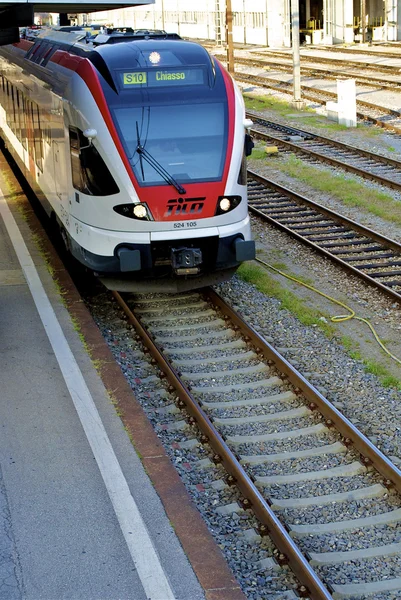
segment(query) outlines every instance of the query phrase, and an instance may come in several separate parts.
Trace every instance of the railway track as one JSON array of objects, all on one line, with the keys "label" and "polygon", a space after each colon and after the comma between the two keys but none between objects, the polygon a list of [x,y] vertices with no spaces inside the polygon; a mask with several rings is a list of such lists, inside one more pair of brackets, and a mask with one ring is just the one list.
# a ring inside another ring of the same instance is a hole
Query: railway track
[{"label": "railway track", "polygon": [[[168,391],[176,397],[176,403],[167,403],[158,409],[158,427],[173,432],[184,432],[182,448],[190,448],[193,458],[197,447],[206,448],[213,463],[223,466],[227,473],[226,483],[216,481],[215,490],[234,485],[240,490],[240,502],[216,507],[221,514],[234,515],[253,512],[257,520],[257,531],[247,532],[249,538],[271,537],[277,547],[277,564],[288,564],[299,580],[298,595],[316,600],[335,598],[364,598],[366,594],[401,593],[400,563],[401,549],[397,535],[401,525],[401,472],[296,370],[212,290],[170,297],[122,295],[112,292],[128,321],[160,370],[160,376],[167,381]],[[382,577],[377,578],[374,567],[388,555],[392,556]],[[290,591],[279,598],[295,598]]]},{"label": "railway track", "polygon": [[[382,58],[390,58],[401,59],[401,49],[397,52],[374,50],[374,45],[370,49],[364,48],[360,48],[356,46],[352,47],[342,47],[337,45],[335,46],[325,46],[319,47],[319,50],[335,53],[351,54],[360,54],[370,56],[378,56]],[[379,42],[378,45],[381,46],[385,46],[388,44],[385,42]],[[387,47],[391,47],[394,43],[390,43]],[[393,47],[396,48],[395,44]]]},{"label": "railway track", "polygon": [[[307,66],[301,63],[301,76],[316,77],[324,79],[335,80],[345,78],[350,78],[355,79],[356,83],[360,85],[367,85],[379,89],[386,89],[393,92],[401,90],[401,81],[399,77],[399,68],[394,73],[398,78],[390,81],[384,81],[383,76],[364,75],[355,70],[347,71],[341,70],[336,70],[336,64],[327,67]],[[292,56],[287,56],[288,63],[283,60],[271,59],[267,55],[261,60],[254,58],[248,58],[236,57],[236,62],[242,64],[249,65],[261,68],[278,70],[293,74]],[[365,70],[368,70],[368,66],[362,65]],[[356,69],[355,63],[351,66]],[[255,57],[259,55],[255,54]]]},{"label": "railway track", "polygon": [[[401,134],[401,129],[399,122],[401,115],[399,111],[382,106],[369,102],[357,100],[357,117],[362,120],[371,122],[381,127],[395,132]],[[248,84],[271,89],[292,95],[293,91],[292,83],[268,76],[253,75],[239,71],[236,71],[234,76],[237,81]],[[337,101],[337,94],[332,92],[315,88],[301,83],[302,98],[320,104],[324,104],[328,101]],[[236,58],[236,63],[246,66],[252,66],[253,59],[246,59]],[[224,63],[225,57],[221,55],[221,59]]]},{"label": "railway track", "polygon": [[[400,112],[370,103],[357,100],[357,116],[359,119],[371,122],[381,127],[401,134],[401,127],[399,126]],[[276,90],[288,94],[292,94],[293,90],[292,84],[288,82],[284,82],[278,79],[275,80],[271,78],[256,76],[244,73],[236,72],[235,79],[240,82]],[[302,94],[303,98],[320,104],[324,104],[329,100],[337,100],[337,94],[307,86],[301,84]],[[364,113],[360,109],[365,108]]]},{"label": "railway track", "polygon": [[401,161],[399,161],[372,153],[329,138],[308,132],[266,119],[251,111],[247,111],[247,117],[253,120],[254,126],[251,131],[253,137],[272,143],[286,150],[309,157],[313,161],[325,162],[331,165],[353,173],[387,187],[401,191]]},{"label": "railway track", "polygon": [[[370,61],[366,62],[350,59],[342,59],[314,56],[309,58],[306,54],[301,54],[301,63],[313,60],[313,63],[317,64],[328,65],[332,68],[341,67],[350,68],[354,68],[379,72],[382,74],[392,74],[399,77],[399,71],[400,67],[396,65],[391,65],[375,64]],[[292,60],[292,56],[291,53],[283,51],[269,51],[265,53],[256,53],[257,56],[269,58],[270,57]],[[401,59],[401,55],[391,58],[396,58]]]},{"label": "railway track", "polygon": [[248,191],[250,211],[329,258],[397,300],[401,302],[401,245],[349,219],[283,187],[268,180],[252,171],[248,171]]}]

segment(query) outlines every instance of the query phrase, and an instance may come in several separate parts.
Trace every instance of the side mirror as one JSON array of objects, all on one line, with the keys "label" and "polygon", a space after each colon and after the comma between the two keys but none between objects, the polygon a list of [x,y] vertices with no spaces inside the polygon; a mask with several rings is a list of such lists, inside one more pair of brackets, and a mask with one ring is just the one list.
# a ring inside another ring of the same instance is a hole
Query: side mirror
[{"label": "side mirror", "polygon": [[93,140],[97,137],[97,131],[94,129],[87,129],[83,131],[83,135],[89,140],[89,145],[91,145]]},{"label": "side mirror", "polygon": [[83,135],[88,139],[89,143],[87,146],[82,146],[80,147],[80,151],[91,147],[92,145],[93,140],[95,139],[97,135],[97,131],[94,129],[87,129],[83,131]]},{"label": "side mirror", "polygon": [[254,147],[254,143],[251,137],[248,133],[246,133],[245,138],[245,154],[246,156],[250,156]]},{"label": "side mirror", "polygon": [[248,130],[252,127],[253,123],[253,121],[251,119],[245,118],[243,122],[244,128]]}]

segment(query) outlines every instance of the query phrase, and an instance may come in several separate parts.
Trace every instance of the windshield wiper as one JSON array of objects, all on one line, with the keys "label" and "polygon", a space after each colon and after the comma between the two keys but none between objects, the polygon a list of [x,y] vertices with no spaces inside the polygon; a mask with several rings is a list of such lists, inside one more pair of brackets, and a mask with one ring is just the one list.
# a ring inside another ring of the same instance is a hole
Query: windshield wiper
[{"label": "windshield wiper", "polygon": [[143,180],[145,180],[144,175],[143,164],[142,159],[146,160],[151,167],[163,177],[164,180],[171,185],[173,185],[180,194],[186,194],[186,189],[179,184],[168,172],[145,148],[141,143],[139,133],[138,122],[136,123],[137,133],[137,144],[136,151],[140,157],[141,168]]}]

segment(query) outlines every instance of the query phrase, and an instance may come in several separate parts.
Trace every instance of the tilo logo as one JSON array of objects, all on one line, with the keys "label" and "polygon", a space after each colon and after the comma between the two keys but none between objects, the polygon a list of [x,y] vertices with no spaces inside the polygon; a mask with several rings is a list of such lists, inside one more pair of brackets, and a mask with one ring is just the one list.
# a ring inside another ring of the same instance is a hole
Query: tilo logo
[{"label": "tilo logo", "polygon": [[193,198],[189,198],[185,199],[180,197],[181,198],[172,199],[168,201],[165,216],[180,215],[193,215],[201,213],[203,209],[204,205],[205,197]]}]

